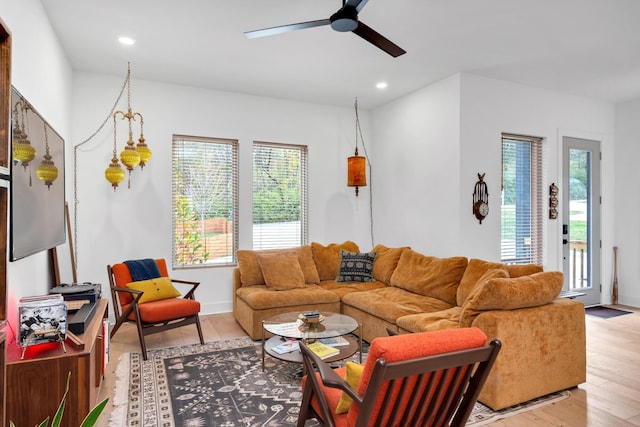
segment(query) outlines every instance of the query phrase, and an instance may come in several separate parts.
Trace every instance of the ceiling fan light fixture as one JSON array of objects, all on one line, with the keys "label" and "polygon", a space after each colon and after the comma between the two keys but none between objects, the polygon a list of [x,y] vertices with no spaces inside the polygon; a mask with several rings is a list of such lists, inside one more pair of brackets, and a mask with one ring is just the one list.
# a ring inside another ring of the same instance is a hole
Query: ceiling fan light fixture
[{"label": "ceiling fan light fixture", "polygon": [[331,16],[330,19],[332,29],[339,32],[350,32],[354,30],[358,27],[358,13],[355,7],[347,5],[341,9]]}]

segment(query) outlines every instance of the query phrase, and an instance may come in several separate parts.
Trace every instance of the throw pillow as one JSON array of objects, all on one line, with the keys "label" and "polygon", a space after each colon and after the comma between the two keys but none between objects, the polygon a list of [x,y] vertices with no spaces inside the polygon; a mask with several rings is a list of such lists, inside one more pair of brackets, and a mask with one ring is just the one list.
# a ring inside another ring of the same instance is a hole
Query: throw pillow
[{"label": "throw pillow", "polygon": [[335,279],[336,282],[373,282],[372,272],[377,253],[376,252],[360,253],[355,253],[342,250],[340,252],[341,257],[339,271]]},{"label": "throw pillow", "polygon": [[299,263],[297,253],[293,252],[283,252],[279,253],[261,253],[257,254],[257,259],[261,269],[267,288],[275,290],[285,290],[305,287],[305,282],[303,273]]},{"label": "throw pillow", "polygon": [[357,244],[351,241],[346,241],[340,244],[333,243],[326,246],[319,243],[313,242],[311,244],[313,259],[315,263],[320,280],[335,280],[338,272],[340,261],[340,250],[343,249],[352,252],[359,252],[359,248]]},{"label": "throw pillow", "polygon": [[[345,363],[346,373],[345,379],[349,386],[355,390],[356,390],[359,383],[364,369],[364,365],[359,364],[349,361]],[[336,408],[336,414],[347,413],[352,403],[352,398],[347,394],[343,391],[341,395],[340,399]]]},{"label": "throw pillow", "polygon": [[[491,269],[500,269],[508,271],[507,265],[496,262],[492,262],[474,258],[469,260],[469,262],[465,270],[457,291],[456,304],[457,306],[461,307],[467,299],[472,290],[484,274]],[[510,274],[505,277],[510,277]]]},{"label": "throw pillow", "polygon": [[298,247],[285,249],[251,250],[238,250],[236,253],[241,279],[242,286],[264,285],[265,283],[260,266],[257,259],[258,254],[263,254],[287,252],[295,252],[298,256],[298,261],[303,272],[306,283],[318,284],[320,281],[313,257],[310,244]]},{"label": "throw pillow", "polygon": [[165,299],[177,297],[181,295],[179,291],[173,286],[170,278],[166,277],[161,277],[153,279],[131,282],[125,286],[130,289],[144,292],[138,301],[139,303],[143,303]]},{"label": "throw pillow", "polygon": [[[501,268],[491,268],[486,271],[477,281],[474,286],[470,291],[467,300],[471,300],[472,296],[479,292],[479,289],[484,288],[490,280],[501,278],[509,278],[509,273]],[[465,301],[462,305],[461,311],[459,317],[459,327],[468,327],[472,325],[473,321],[481,312],[473,307],[473,302],[471,305]]]}]

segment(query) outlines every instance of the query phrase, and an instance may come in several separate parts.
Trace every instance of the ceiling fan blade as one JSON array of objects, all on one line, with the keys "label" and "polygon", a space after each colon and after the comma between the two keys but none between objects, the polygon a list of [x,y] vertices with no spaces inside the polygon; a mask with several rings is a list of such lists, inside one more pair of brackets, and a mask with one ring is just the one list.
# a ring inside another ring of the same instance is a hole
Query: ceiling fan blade
[{"label": "ceiling fan blade", "polygon": [[322,20],[318,20],[299,23],[280,26],[274,27],[251,31],[248,31],[244,33],[247,38],[255,38],[274,35],[292,31],[315,27],[322,26],[331,24],[329,19],[324,19]]},{"label": "ceiling fan blade", "polygon": [[367,4],[368,0],[347,0],[345,4],[351,6],[355,7],[357,12],[360,12],[364,7]]},{"label": "ceiling fan blade", "polygon": [[397,57],[407,52],[362,22],[360,20],[358,26],[355,30],[351,31],[381,49],[393,57]]}]

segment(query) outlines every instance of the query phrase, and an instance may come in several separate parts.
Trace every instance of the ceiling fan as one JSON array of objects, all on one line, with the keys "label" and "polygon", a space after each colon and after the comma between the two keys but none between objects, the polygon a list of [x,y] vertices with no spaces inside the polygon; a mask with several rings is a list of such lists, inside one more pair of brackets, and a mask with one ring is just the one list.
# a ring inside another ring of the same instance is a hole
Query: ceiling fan
[{"label": "ceiling fan", "polygon": [[407,52],[362,22],[358,20],[358,14],[364,7],[369,0],[343,0],[343,6],[329,18],[325,19],[292,24],[250,31],[244,33],[247,38],[254,38],[268,36],[297,30],[321,26],[330,25],[333,30],[340,32],[352,32],[381,49],[393,57],[397,57]]}]

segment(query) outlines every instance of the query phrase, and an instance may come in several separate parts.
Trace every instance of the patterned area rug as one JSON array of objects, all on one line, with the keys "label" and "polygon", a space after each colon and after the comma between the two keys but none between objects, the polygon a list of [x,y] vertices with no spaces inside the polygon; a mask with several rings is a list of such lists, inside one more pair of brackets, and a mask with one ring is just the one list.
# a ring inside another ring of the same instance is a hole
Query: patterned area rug
[{"label": "patterned area rug", "polygon": [[[117,370],[116,390],[113,399],[114,409],[110,418],[110,426],[190,427],[221,426],[289,426],[296,425],[301,397],[300,381],[301,365],[282,362],[266,356],[263,373],[260,344],[246,338],[240,338],[199,345],[193,345],[148,351],[149,359],[145,362],[139,352],[122,354]],[[478,427],[500,419],[558,401],[569,396],[568,391],[549,396],[499,411],[493,411],[481,404],[477,404],[467,425]],[[305,426],[317,426],[316,422],[310,421]]]}]

